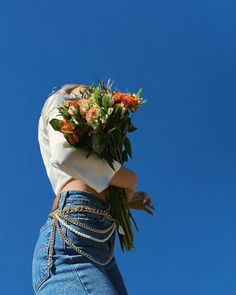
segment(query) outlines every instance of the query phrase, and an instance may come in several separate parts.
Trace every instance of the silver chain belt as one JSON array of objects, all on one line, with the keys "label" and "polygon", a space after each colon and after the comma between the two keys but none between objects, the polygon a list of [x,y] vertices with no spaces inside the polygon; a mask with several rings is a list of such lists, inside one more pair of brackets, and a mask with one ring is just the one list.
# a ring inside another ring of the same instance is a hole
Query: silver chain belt
[{"label": "silver chain belt", "polygon": [[[121,234],[124,234],[122,227],[118,224],[116,220],[112,215],[105,211],[101,209],[92,208],[90,207],[78,206],[78,207],[66,209],[59,210],[55,210],[50,212],[49,216],[53,218],[51,229],[51,235],[49,244],[48,263],[48,268],[51,268],[53,265],[53,249],[55,241],[56,228],[57,228],[63,240],[75,250],[75,251],[100,265],[105,265],[109,263],[113,256],[115,243],[114,242],[112,246],[112,250],[109,255],[105,262],[101,262],[96,260],[92,256],[80,249],[67,238],[62,229],[59,222],[69,230],[76,234],[76,235],[80,236],[99,242],[103,242],[108,240],[112,235],[117,226]],[[104,229],[97,229],[86,224],[80,222],[79,220],[67,217],[67,214],[71,213],[75,213],[77,212],[91,212],[97,214],[106,216],[106,218],[114,222],[110,226]],[[106,238],[102,239],[98,239],[84,233],[80,232],[66,223],[65,220],[72,224],[77,225],[97,233],[105,233],[111,231]]]}]

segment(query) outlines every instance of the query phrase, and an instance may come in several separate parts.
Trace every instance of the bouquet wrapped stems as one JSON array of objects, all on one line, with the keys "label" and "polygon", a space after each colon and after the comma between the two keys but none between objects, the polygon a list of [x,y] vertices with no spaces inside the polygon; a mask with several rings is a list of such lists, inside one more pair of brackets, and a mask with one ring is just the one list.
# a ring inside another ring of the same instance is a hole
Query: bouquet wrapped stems
[{"label": "bouquet wrapped stems", "polygon": [[[118,226],[118,233],[121,247],[124,252],[124,248],[129,251],[133,248],[134,248],[133,239],[134,241],[134,236],[131,225],[130,218],[131,217],[137,230],[139,230],[130,210],[126,194],[124,188],[120,188],[110,185],[108,189],[108,198],[110,202],[111,206],[111,212],[114,217],[115,217],[119,225]],[[116,152],[116,160],[123,164],[122,153],[117,147]]]},{"label": "bouquet wrapped stems", "polygon": [[118,233],[121,247],[124,252],[124,247],[126,250],[130,250],[134,247],[133,243],[133,239],[134,235],[133,234],[129,217],[131,214],[125,193],[123,189],[112,186],[109,186],[108,191],[108,196],[111,206],[111,213],[116,219],[119,225],[118,226]]}]

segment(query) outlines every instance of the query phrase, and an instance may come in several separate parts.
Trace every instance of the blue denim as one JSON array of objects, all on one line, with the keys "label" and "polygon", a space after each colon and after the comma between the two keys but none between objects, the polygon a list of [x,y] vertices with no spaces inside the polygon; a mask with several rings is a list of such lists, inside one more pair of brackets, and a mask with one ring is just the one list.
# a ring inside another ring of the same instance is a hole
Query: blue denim
[{"label": "blue denim", "polygon": [[[52,232],[51,227],[53,220],[51,216],[48,216],[45,223],[40,228],[33,255],[32,266],[32,283],[35,294],[44,295],[72,295],[76,294],[93,295],[128,295],[127,290],[120,272],[114,254],[110,260],[105,266],[95,262],[77,252],[68,244],[64,240],[56,227],[55,242],[53,246],[53,264],[51,268],[47,266],[51,234]],[[98,261],[105,261],[115,246],[116,229],[108,240],[104,242],[99,242],[82,237],[75,234],[60,223],[60,225],[65,236],[80,249],[87,253]],[[60,210],[72,208],[82,205],[82,206],[91,207],[104,210],[110,213],[111,209],[110,204],[91,193],[77,190],[69,190],[61,192],[58,208]],[[103,215],[100,215],[89,212],[70,212],[67,216],[83,223],[97,229],[106,228],[113,223]],[[101,238],[101,233],[94,232],[74,224],[69,224],[74,228],[95,238]]]}]

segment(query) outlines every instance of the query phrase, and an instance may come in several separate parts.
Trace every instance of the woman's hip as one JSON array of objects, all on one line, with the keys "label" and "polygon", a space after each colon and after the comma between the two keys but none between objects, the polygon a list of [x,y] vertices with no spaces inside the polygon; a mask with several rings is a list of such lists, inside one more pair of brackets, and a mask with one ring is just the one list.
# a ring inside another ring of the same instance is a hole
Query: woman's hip
[{"label": "woman's hip", "polygon": [[[61,192],[58,208],[50,213],[45,223],[40,229],[38,239],[35,248],[33,262],[33,283],[35,292],[42,290],[43,286],[47,287],[47,282],[54,280],[64,281],[63,277],[67,274],[74,274],[78,277],[80,275],[87,276],[92,275],[91,270],[101,272],[105,275],[105,271],[114,261],[115,234],[117,225],[115,219],[112,217],[110,204],[89,193],[73,190]],[[73,280],[72,276],[69,281]]]}]

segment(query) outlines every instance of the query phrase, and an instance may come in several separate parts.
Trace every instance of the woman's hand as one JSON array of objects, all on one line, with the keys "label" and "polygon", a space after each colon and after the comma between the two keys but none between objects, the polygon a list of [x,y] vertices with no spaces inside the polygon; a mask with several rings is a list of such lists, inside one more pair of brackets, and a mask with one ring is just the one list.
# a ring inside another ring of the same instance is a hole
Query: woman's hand
[{"label": "woman's hand", "polygon": [[[130,201],[128,201],[130,208],[138,210],[142,210],[146,211],[149,215],[154,215],[154,213],[149,209],[147,207],[151,208],[155,210],[155,209],[152,203],[150,198],[145,192],[141,191],[136,191],[138,192],[133,193],[133,198],[131,198],[130,197]],[[129,196],[131,197],[131,195]]]},{"label": "woman's hand", "polygon": [[133,171],[122,166],[114,175],[109,184],[115,186],[125,189],[125,193],[129,207],[133,209],[142,210],[146,211],[149,215],[154,215],[154,213],[146,207],[149,207],[155,210],[155,209],[152,204],[150,199],[145,192],[141,191],[135,192],[138,183],[138,179],[136,173]]}]

